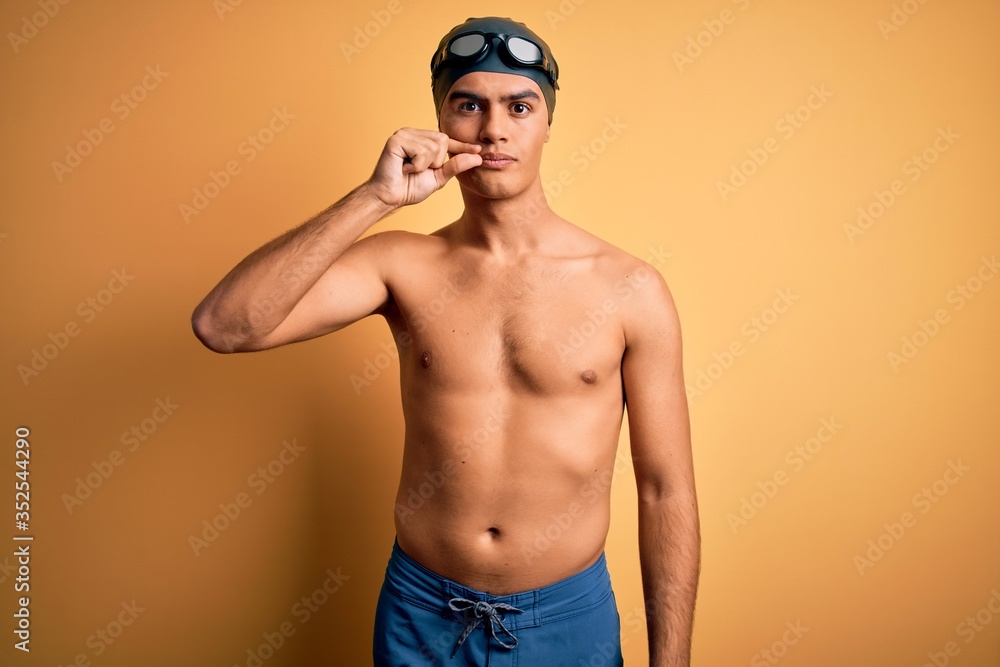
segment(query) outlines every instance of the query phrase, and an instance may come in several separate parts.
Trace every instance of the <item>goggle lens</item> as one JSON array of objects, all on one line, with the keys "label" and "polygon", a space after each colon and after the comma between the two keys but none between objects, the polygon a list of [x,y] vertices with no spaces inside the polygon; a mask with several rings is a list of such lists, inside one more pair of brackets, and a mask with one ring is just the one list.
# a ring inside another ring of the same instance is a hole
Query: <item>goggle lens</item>
[{"label": "goggle lens", "polygon": [[539,47],[533,43],[523,38],[517,36],[508,38],[506,44],[509,52],[514,58],[523,63],[528,64],[536,64],[542,61],[543,55]]},{"label": "goggle lens", "polygon": [[464,58],[473,56],[480,52],[484,47],[486,38],[481,34],[476,33],[461,36],[451,41],[448,49],[451,54],[455,56]]}]

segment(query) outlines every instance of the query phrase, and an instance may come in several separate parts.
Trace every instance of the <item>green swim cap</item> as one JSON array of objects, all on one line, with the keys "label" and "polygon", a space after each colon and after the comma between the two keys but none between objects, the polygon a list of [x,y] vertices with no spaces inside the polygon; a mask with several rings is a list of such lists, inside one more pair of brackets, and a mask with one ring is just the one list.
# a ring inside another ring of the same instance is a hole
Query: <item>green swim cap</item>
[{"label": "green swim cap", "polygon": [[507,18],[486,17],[470,19],[454,28],[443,37],[431,61],[432,85],[435,107],[438,117],[448,92],[457,80],[469,72],[482,71],[516,74],[530,78],[538,84],[547,105],[549,125],[551,124],[555,103],[555,91],[558,87],[558,66],[547,44],[524,24]]}]

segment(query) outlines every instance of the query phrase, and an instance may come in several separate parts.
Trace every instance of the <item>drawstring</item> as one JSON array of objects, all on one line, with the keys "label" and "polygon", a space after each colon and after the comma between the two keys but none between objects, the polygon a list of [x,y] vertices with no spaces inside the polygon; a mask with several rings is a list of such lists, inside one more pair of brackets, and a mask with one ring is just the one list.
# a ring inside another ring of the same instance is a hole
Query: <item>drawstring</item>
[{"label": "drawstring", "polygon": [[[495,638],[505,648],[512,649],[517,646],[517,639],[504,625],[497,610],[504,610],[510,612],[524,613],[523,611],[505,603],[497,603],[491,604],[484,601],[475,601],[460,597],[454,597],[449,602],[450,608],[456,611],[473,611],[473,616],[464,630],[451,655],[452,658],[470,633],[485,619],[489,620],[487,627],[489,634]],[[504,643],[496,633],[496,625],[513,640],[512,644]]]}]

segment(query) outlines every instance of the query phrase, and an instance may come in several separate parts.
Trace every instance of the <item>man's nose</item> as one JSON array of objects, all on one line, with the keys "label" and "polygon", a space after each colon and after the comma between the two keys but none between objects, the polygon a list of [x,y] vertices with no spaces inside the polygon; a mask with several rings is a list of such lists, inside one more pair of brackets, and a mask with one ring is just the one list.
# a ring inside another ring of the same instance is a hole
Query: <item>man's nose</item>
[{"label": "man's nose", "polygon": [[508,120],[506,114],[503,109],[498,109],[494,107],[486,111],[482,117],[482,125],[480,133],[480,140],[484,143],[491,143],[495,144],[507,140],[508,128]]}]

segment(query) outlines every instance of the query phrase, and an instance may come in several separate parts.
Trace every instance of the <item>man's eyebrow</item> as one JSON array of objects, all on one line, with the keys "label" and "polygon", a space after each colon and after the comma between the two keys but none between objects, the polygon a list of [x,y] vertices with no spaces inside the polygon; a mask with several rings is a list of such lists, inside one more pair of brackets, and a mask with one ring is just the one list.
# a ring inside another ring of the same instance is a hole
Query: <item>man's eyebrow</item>
[{"label": "man's eyebrow", "polygon": [[[460,99],[465,99],[477,102],[482,102],[487,101],[487,98],[468,90],[459,89],[451,92],[448,97],[449,100]],[[499,98],[499,102],[507,102],[516,100],[527,99],[540,100],[539,96],[533,91],[529,89],[508,94]]]},{"label": "man's eyebrow", "polygon": [[525,89],[525,90],[507,95],[500,98],[500,102],[515,101],[513,100],[528,99],[539,100],[540,98],[536,93],[529,89]]},{"label": "man's eyebrow", "polygon": [[478,102],[482,102],[486,99],[470,91],[464,90],[453,90],[448,96],[448,100],[462,99],[466,99]]}]

